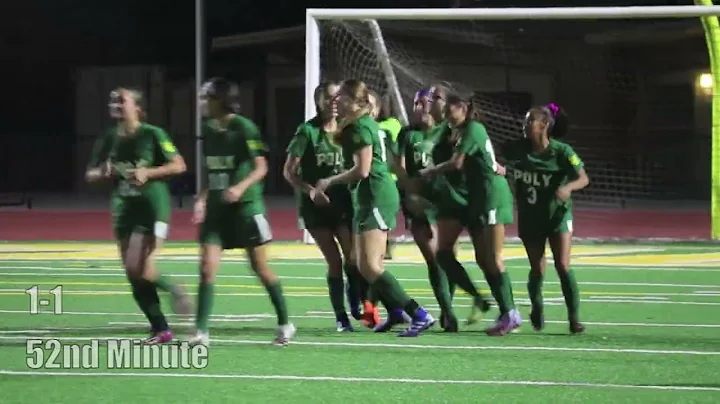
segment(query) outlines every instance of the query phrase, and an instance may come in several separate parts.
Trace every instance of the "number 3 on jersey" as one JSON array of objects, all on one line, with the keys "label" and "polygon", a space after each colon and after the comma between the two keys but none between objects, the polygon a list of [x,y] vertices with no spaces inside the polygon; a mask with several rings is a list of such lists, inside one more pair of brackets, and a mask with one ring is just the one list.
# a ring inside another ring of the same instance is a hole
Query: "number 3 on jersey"
[{"label": "number 3 on jersey", "polygon": [[537,191],[535,187],[529,186],[526,191],[527,197],[527,202],[532,205],[534,205],[537,201]]}]

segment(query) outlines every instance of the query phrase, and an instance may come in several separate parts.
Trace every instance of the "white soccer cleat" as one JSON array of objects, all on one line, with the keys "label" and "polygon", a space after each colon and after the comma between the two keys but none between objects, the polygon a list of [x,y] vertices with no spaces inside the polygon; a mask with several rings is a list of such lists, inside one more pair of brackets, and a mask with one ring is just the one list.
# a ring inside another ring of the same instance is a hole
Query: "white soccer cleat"
[{"label": "white soccer cleat", "polygon": [[275,338],[273,341],[273,345],[280,346],[284,346],[288,345],[290,341],[294,336],[296,331],[296,327],[291,323],[279,326],[277,329]]},{"label": "white soccer cleat", "polygon": [[209,346],[210,339],[209,338],[209,333],[205,332],[197,331],[188,341],[188,342],[190,346],[201,345]]}]

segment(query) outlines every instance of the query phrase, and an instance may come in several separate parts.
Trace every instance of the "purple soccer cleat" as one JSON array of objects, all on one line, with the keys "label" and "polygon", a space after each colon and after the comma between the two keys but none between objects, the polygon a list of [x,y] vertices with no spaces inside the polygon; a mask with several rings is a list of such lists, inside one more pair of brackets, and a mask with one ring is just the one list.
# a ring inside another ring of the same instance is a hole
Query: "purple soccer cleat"
[{"label": "purple soccer cleat", "polygon": [[166,330],[164,331],[154,332],[151,336],[143,340],[142,343],[144,345],[149,345],[164,344],[173,341],[174,337],[170,330]]},{"label": "purple soccer cleat", "polygon": [[428,313],[422,308],[419,308],[409,327],[398,335],[398,337],[417,337],[423,332],[430,328],[435,324],[436,320]]}]

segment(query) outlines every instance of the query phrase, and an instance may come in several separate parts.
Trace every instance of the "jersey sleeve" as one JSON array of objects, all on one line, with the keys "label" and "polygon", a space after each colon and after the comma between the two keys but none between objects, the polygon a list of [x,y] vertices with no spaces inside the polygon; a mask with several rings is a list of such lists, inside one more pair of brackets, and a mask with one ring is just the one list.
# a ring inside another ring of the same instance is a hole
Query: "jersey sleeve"
[{"label": "jersey sleeve", "polygon": [[567,145],[563,149],[560,159],[562,159],[561,164],[569,174],[577,174],[580,170],[584,168],[584,163],[577,154],[572,148],[571,146]]},{"label": "jersey sleeve", "polygon": [[93,146],[88,164],[88,167],[97,167],[102,162],[108,159],[111,151],[112,146],[111,141],[111,136],[108,130],[108,132],[102,134],[95,142]]},{"label": "jersey sleeve", "polygon": [[309,142],[308,136],[305,125],[300,125],[296,131],[295,135],[291,140],[287,148],[286,152],[290,155],[297,157],[302,157],[306,150]]},{"label": "jersey sleeve", "polygon": [[165,159],[169,162],[173,158],[179,154],[177,149],[167,133],[161,128],[157,128],[154,132],[155,139],[160,147],[160,152]]},{"label": "jersey sleeve", "polygon": [[357,153],[361,149],[365,147],[373,145],[372,131],[367,127],[363,125],[354,125],[349,128],[352,132],[350,142],[351,140],[351,149],[353,154]]},{"label": "jersey sleeve", "polygon": [[242,124],[246,144],[250,157],[254,158],[263,156],[269,151],[266,145],[263,141],[258,127],[254,123],[249,120],[244,120]]}]

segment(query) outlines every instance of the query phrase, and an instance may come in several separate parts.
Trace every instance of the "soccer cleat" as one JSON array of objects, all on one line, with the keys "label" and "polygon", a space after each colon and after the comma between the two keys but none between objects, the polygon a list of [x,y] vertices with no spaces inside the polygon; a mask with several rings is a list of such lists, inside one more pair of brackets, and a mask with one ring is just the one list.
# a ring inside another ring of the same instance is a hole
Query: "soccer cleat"
[{"label": "soccer cleat", "polygon": [[571,320],[569,326],[570,332],[572,335],[585,333],[584,332],[585,330],[585,326],[578,321],[576,320]]},{"label": "soccer cleat", "polygon": [[402,324],[409,322],[405,315],[404,311],[401,309],[397,309],[392,312],[389,312],[386,321],[374,327],[373,331],[377,333],[382,333],[390,331],[395,325]]},{"label": "soccer cleat", "polygon": [[513,323],[513,328],[510,332],[515,333],[519,332],[519,328],[522,324],[522,318],[520,312],[516,309],[512,309],[510,312],[510,316]]},{"label": "soccer cleat", "polygon": [[459,332],[459,326],[457,318],[453,315],[449,315],[443,312],[440,318],[440,324],[444,332],[455,333]]},{"label": "soccer cleat", "polygon": [[380,322],[379,313],[378,315],[377,307],[373,305],[368,301],[364,301],[364,310],[361,317],[361,321],[366,327],[371,328],[375,328]]},{"label": "soccer cleat", "polygon": [[336,324],[336,331],[339,332],[353,332],[354,330],[350,322],[348,321],[337,321]]},{"label": "soccer cleat", "polygon": [[483,314],[488,312],[490,310],[491,306],[490,302],[481,296],[476,296],[473,307],[471,308],[471,312],[469,316],[466,321],[466,324],[469,325],[475,324],[481,320]]},{"label": "soccer cleat", "polygon": [[169,330],[164,330],[166,331],[155,332],[149,337],[143,340],[142,343],[144,345],[151,345],[164,344],[173,341],[173,333]]},{"label": "soccer cleat", "polygon": [[198,331],[196,331],[194,335],[188,340],[188,342],[190,346],[201,345],[208,346],[210,341],[208,332]]},{"label": "soccer cleat", "polygon": [[170,291],[172,299],[171,303],[172,309],[175,313],[184,318],[188,318],[191,317],[194,311],[192,303],[188,295],[183,288],[175,284]]},{"label": "soccer cleat", "polygon": [[422,308],[419,308],[416,315],[412,320],[410,325],[407,329],[402,332],[398,334],[398,337],[417,337],[423,332],[430,328],[435,324],[436,320],[428,313]]},{"label": "soccer cleat", "polygon": [[496,321],[494,325],[485,330],[486,334],[492,336],[503,336],[511,332],[516,326],[516,320],[515,322],[512,313],[507,313],[500,316],[500,318]]},{"label": "soccer cleat", "polygon": [[273,340],[272,344],[276,346],[287,346],[295,334],[297,328],[293,324],[289,323],[284,325],[278,326],[275,339]]},{"label": "soccer cleat", "polygon": [[533,308],[530,314],[530,319],[532,326],[535,331],[541,331],[544,327],[545,323],[544,322],[544,314],[542,308]]}]

